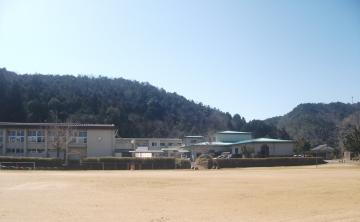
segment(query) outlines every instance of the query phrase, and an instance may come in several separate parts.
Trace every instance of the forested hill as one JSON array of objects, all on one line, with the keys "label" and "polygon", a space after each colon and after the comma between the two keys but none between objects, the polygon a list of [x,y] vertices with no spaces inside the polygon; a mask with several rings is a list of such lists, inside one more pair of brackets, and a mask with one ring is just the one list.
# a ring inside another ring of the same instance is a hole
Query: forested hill
[{"label": "forested hill", "polygon": [[336,103],[325,104],[321,103],[316,104],[308,103],[299,105],[286,115],[265,120],[266,123],[277,127],[280,129],[285,129],[293,139],[298,140],[302,138],[310,142],[312,146],[327,143],[333,146],[338,146],[343,141],[344,137],[352,128],[360,123],[360,103],[352,104],[346,104],[338,102]]},{"label": "forested hill", "polygon": [[237,114],[233,116],[200,103],[196,103],[174,93],[170,93],[146,83],[131,81],[121,78],[112,79],[105,77],[94,78],[85,76],[55,75],[19,75],[2,68],[0,72],[0,121],[21,122],[61,122],[69,120],[87,123],[113,123],[118,127],[120,136],[125,137],[180,137],[186,135],[206,135],[218,130],[245,130],[255,132],[255,136],[268,136],[282,138],[287,138],[286,132],[279,130],[260,121],[255,120],[247,123],[244,118]]}]

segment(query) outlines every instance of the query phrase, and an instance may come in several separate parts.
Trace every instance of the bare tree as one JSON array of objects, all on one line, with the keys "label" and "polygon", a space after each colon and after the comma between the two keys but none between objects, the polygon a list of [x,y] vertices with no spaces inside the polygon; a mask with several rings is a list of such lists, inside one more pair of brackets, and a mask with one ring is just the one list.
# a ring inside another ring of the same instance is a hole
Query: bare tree
[{"label": "bare tree", "polygon": [[77,124],[70,121],[65,122],[67,123],[57,123],[52,126],[49,130],[50,136],[50,140],[52,145],[56,150],[56,158],[60,158],[61,151],[63,153],[63,157],[64,163],[66,166],[68,164],[69,144],[73,142],[74,142],[74,130]]}]

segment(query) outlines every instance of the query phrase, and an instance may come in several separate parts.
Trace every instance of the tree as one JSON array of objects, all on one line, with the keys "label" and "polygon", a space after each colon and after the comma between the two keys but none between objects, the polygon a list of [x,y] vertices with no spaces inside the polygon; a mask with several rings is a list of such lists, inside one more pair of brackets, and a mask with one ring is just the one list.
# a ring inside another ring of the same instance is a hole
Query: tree
[{"label": "tree", "polygon": [[59,112],[61,108],[62,104],[61,104],[60,100],[55,97],[53,97],[49,100],[48,105],[49,110],[53,116],[52,119],[56,121],[54,122],[57,122],[59,117]]},{"label": "tree", "polygon": [[345,137],[344,145],[347,150],[354,153],[355,155],[359,155],[360,151],[360,128],[358,127],[354,127],[353,132]]},{"label": "tree", "polygon": [[310,151],[311,146],[310,142],[303,138],[303,137],[299,139],[298,139],[295,144],[295,148],[294,152],[298,154],[303,153]]},{"label": "tree", "polygon": [[281,139],[288,140],[292,139],[290,137],[290,136],[285,129],[286,128],[281,128],[280,130],[279,128],[277,135],[278,135],[277,137]]},{"label": "tree", "polygon": [[54,148],[56,149],[56,154],[57,158],[60,158],[60,153],[63,152],[63,159],[66,166],[68,164],[69,144],[74,141],[73,140],[74,128],[75,124],[70,121],[65,122],[67,123],[61,123],[55,124],[49,129],[50,139]]},{"label": "tree", "polygon": [[238,114],[235,114],[232,119],[232,123],[233,127],[234,130],[239,131],[243,130],[243,128],[244,128],[246,124],[246,120]]},{"label": "tree", "polygon": [[1,74],[2,69],[0,69],[0,108],[0,121],[6,121],[6,116],[7,114],[5,108],[6,107],[7,85],[5,81],[4,75]]},{"label": "tree", "polygon": [[28,115],[27,119],[32,122],[42,122],[47,119],[48,114],[48,110],[46,104],[45,105],[40,101],[37,99],[33,99],[35,100],[31,100],[27,103],[27,107]]},{"label": "tree", "polygon": [[21,90],[19,84],[15,84],[10,88],[9,92],[6,97],[6,103],[5,110],[6,108],[7,121],[12,122],[21,122],[25,120],[26,118],[26,113],[24,109],[23,102],[23,98],[21,93],[20,92]]}]

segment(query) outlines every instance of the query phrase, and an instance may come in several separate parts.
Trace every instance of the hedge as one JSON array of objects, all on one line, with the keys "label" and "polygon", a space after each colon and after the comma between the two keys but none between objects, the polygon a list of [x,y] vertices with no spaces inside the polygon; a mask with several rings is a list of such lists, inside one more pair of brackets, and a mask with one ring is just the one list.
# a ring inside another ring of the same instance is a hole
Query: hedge
[{"label": "hedge", "polygon": [[[30,162],[34,162],[36,167],[53,167],[51,168],[58,167],[62,167],[63,161],[63,160],[55,158],[51,158],[33,157],[16,157],[0,156],[0,162]],[[16,163],[12,164],[5,164],[7,165],[12,166]]]},{"label": "hedge", "polygon": [[[2,164],[6,167],[3,168],[13,168],[17,166],[16,162],[17,163],[26,162],[34,162],[36,167],[36,168],[49,169],[58,169],[81,170],[118,170],[141,169],[191,169],[191,164],[189,160],[182,159],[168,158],[146,158],[118,157],[108,157],[90,158],[86,158],[81,161],[77,160],[69,160],[67,167],[63,166],[63,160],[54,158],[32,157],[0,157],[0,162],[12,162],[14,163]],[[19,168],[23,168],[32,167],[32,165],[25,164],[21,165],[17,164]]]},{"label": "hedge", "polygon": [[242,158],[220,159],[214,159],[213,162],[215,167],[221,168],[225,168],[248,167],[263,167],[284,166],[292,166],[309,165],[322,164],[326,163],[322,158],[308,157],[301,158],[297,157],[277,157],[275,158]]},{"label": "hedge", "polygon": [[81,169],[97,169],[114,170],[143,169],[189,169],[191,164],[189,160],[178,160],[174,158],[143,158],[121,157],[101,157],[97,158],[85,158],[81,163]]},{"label": "hedge", "polygon": [[190,169],[191,167],[191,161],[187,159],[181,159],[177,158],[176,160],[175,158],[175,163],[176,169]]}]

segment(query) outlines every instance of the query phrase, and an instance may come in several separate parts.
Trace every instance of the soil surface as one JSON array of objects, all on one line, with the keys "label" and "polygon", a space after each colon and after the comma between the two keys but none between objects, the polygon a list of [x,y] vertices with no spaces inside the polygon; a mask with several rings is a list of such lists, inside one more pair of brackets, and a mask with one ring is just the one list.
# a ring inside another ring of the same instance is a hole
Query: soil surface
[{"label": "soil surface", "polygon": [[158,222],[173,221],[190,222],[197,221],[215,222],[245,221],[292,222],[327,221],[356,222],[360,221],[360,166],[347,164],[335,164],[318,166],[258,168],[247,168],[212,170],[168,170],[116,171],[28,171],[0,170],[0,222],[28,222],[69,221],[74,222],[123,221],[135,221]]}]

